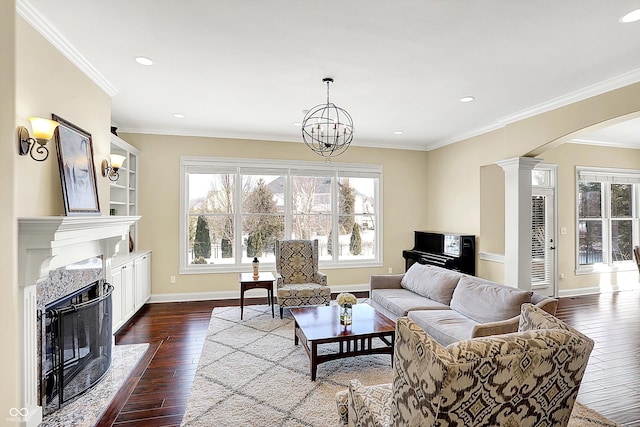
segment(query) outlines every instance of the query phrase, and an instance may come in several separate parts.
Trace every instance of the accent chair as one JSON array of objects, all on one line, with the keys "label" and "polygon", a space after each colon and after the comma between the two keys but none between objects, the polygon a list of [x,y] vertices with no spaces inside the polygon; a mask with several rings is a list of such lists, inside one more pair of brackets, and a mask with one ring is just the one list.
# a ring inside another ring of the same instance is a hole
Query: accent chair
[{"label": "accent chair", "polygon": [[588,360],[594,344],[592,340],[536,306],[528,303],[522,305],[519,332],[476,338],[455,342],[444,348],[408,317],[397,318],[393,379],[391,384],[364,386],[357,380],[351,380],[348,389],[337,393],[336,400],[342,424],[350,426],[522,426],[567,426]]},{"label": "accent chair", "polygon": [[327,276],[323,273],[318,271],[318,240],[276,240],[275,245],[277,296],[281,319],[284,307],[290,307],[310,305],[330,305],[331,291],[327,284]]}]

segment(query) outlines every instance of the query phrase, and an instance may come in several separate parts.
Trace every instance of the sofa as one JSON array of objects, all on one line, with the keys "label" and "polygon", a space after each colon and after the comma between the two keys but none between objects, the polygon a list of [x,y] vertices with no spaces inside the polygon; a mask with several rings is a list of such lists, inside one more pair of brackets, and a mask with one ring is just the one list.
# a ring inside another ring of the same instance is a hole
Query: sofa
[{"label": "sofa", "polygon": [[420,326],[432,337],[442,345],[447,345],[457,341],[478,337],[509,333],[517,331],[521,306],[526,303],[532,303],[550,314],[555,315],[558,300],[548,297],[439,267],[415,263],[404,274],[388,275],[371,275],[370,280],[370,296],[367,303],[393,320],[406,316]]},{"label": "sofa", "polygon": [[522,304],[518,332],[496,336],[475,338],[454,343],[445,347],[436,342],[409,318],[401,317],[397,321],[392,383],[366,386],[356,379],[350,381],[348,388],[336,394],[337,409],[343,426],[455,426],[462,427],[485,426],[567,426],[594,342],[584,335],[532,304]]}]

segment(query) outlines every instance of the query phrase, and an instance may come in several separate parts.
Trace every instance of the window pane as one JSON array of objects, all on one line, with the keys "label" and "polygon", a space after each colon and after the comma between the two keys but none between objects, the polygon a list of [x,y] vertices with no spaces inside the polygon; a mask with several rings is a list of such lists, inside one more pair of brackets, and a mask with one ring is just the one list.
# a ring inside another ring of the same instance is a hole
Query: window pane
[{"label": "window pane", "polygon": [[322,177],[292,176],[292,214],[331,213],[331,177]]},{"label": "window pane", "polygon": [[275,241],[284,238],[284,216],[279,214],[274,214],[270,215],[264,214],[248,214],[243,216],[243,226],[242,233],[244,246],[242,260],[243,263],[251,262],[255,256],[262,262],[275,262]]},{"label": "window pane", "polygon": [[[339,236],[339,251],[338,256],[339,260],[362,260],[375,259],[375,216],[369,214],[365,215],[359,215],[349,216],[354,219],[352,229],[348,232],[341,232]],[[344,224],[346,221],[346,217],[340,216]],[[364,226],[366,223],[366,229]]]},{"label": "window pane", "polygon": [[632,217],[632,184],[611,184],[611,214],[613,218],[628,218]]},{"label": "window pane", "polygon": [[192,173],[188,175],[188,187],[189,209],[189,213],[233,213],[233,198],[234,176],[229,174],[196,174]]},{"label": "window pane", "polygon": [[551,185],[550,181],[551,173],[549,170],[536,170],[535,168],[532,172],[532,185],[537,186],[549,186]]},{"label": "window pane", "polygon": [[602,217],[601,203],[602,185],[598,182],[579,182],[578,207],[578,216],[581,218],[597,218]]},{"label": "window pane", "polygon": [[261,262],[275,262],[274,248],[276,240],[284,238],[284,200],[285,178],[281,176],[266,175],[262,176],[254,175],[245,175],[241,178],[243,183],[242,224],[242,238],[244,249],[242,255],[242,262],[247,263],[257,256]]},{"label": "window pane", "polygon": [[233,225],[233,216],[229,215],[190,215],[189,220],[189,229],[188,260],[189,264],[205,265],[212,264],[231,264],[235,263],[233,245],[234,240]]},{"label": "window pane", "polygon": [[243,213],[268,213],[283,212],[285,180],[284,176],[272,176],[266,175],[262,176],[252,175],[242,175],[242,209]]},{"label": "window pane", "polygon": [[579,265],[585,265],[603,262],[602,253],[602,221],[595,221],[581,220],[578,222],[579,244]]},{"label": "window pane", "polygon": [[313,215],[299,214],[292,217],[292,226],[293,230],[291,238],[296,239],[318,239],[319,251],[319,256],[320,260],[331,260],[332,251],[331,214],[323,215]]},{"label": "window pane", "polygon": [[375,259],[375,224],[376,218],[375,205],[375,190],[378,179],[370,178],[340,177],[339,182],[339,192],[338,203],[339,215],[338,219],[339,243],[338,260],[358,260]]},{"label": "window pane", "polygon": [[613,262],[631,260],[633,255],[632,248],[632,220],[613,220],[611,226],[611,258]]}]

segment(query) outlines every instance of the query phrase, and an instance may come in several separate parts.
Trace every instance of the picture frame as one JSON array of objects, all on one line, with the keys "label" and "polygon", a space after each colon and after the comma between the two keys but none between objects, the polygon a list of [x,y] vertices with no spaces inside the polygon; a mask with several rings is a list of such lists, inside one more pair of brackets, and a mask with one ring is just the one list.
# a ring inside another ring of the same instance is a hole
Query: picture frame
[{"label": "picture frame", "polygon": [[93,148],[91,134],[53,113],[51,118],[60,124],[55,132],[56,147],[64,204],[65,216],[93,215],[101,215],[100,211],[95,170],[93,156]]}]

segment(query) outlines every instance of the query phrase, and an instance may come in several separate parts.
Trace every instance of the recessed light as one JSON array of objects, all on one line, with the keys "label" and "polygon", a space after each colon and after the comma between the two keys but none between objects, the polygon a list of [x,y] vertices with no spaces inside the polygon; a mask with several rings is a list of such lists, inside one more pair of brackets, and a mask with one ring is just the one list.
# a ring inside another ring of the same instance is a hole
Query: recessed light
[{"label": "recessed light", "polygon": [[465,103],[470,102],[475,100],[475,97],[471,96],[466,96],[462,98],[461,97],[460,102],[461,102]]},{"label": "recessed light", "polygon": [[147,66],[153,65],[154,61],[151,59],[147,57],[141,56],[139,56],[135,58],[135,61],[139,64]]},{"label": "recessed light", "polygon": [[185,117],[184,114],[178,113],[174,113],[172,116],[175,118],[183,118]]},{"label": "recessed light", "polygon": [[398,130],[399,131],[394,131],[394,134],[397,135],[401,135],[405,132],[404,131]]},{"label": "recessed light", "polygon": [[619,22],[624,23],[630,23],[638,21],[640,21],[640,9],[636,9],[619,18]]}]

